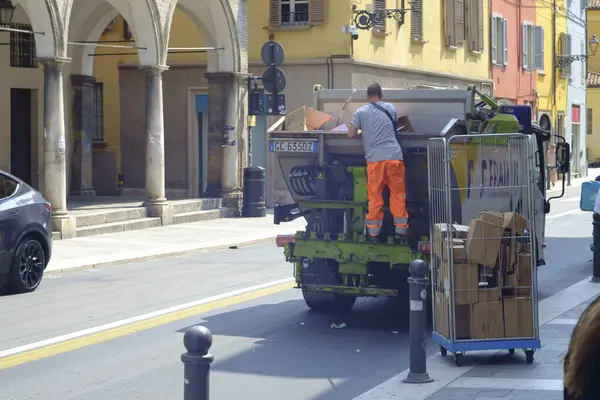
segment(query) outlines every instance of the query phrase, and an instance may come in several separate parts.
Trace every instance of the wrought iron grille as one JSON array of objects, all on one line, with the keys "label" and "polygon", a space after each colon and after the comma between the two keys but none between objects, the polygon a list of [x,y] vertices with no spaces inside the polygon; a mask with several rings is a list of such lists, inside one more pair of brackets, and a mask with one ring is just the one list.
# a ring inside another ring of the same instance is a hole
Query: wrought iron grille
[{"label": "wrought iron grille", "polygon": [[[39,66],[36,55],[36,50],[35,37],[33,33],[18,32],[10,31],[10,66],[17,68],[36,68]],[[17,29],[28,31],[32,31],[32,26],[28,24],[14,23],[10,27]]]},{"label": "wrought iron grille", "polygon": [[92,131],[92,141],[104,141],[103,106],[103,83],[97,81],[94,85],[94,99],[93,108]]}]

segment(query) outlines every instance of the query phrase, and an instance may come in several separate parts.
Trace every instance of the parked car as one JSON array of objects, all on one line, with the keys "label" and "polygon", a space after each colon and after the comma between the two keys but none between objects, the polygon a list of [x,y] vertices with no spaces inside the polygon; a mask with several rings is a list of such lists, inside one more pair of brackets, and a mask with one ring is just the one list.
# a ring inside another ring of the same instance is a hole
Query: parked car
[{"label": "parked car", "polygon": [[45,270],[51,258],[52,238],[51,205],[40,193],[18,178],[0,170],[0,287],[2,292],[11,293],[22,293],[34,291],[40,284]]}]

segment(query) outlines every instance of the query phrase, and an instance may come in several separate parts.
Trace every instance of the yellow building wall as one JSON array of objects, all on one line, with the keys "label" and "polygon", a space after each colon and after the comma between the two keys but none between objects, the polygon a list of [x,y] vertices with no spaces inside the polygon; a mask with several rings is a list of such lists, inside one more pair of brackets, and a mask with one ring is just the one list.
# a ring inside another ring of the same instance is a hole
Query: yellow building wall
[{"label": "yellow building wall", "polygon": [[[588,36],[587,43],[591,38],[594,33],[600,38],[600,10],[587,10],[587,24]],[[588,64],[588,68],[590,71],[599,72],[600,74],[600,48],[594,56],[589,52]]]},{"label": "yellow building wall", "polygon": [[[567,93],[568,82],[566,78],[561,78],[558,70],[554,68],[553,39],[555,42],[555,47],[557,54],[560,50],[560,37],[561,33],[566,33],[566,25],[567,27],[565,1],[559,0],[556,3],[559,11],[555,13],[556,22],[556,30],[553,38],[553,11],[551,3],[545,0],[538,0],[536,3],[536,25],[544,27],[544,62],[545,70],[543,74],[538,72],[537,79],[537,89],[539,97],[538,102],[538,110],[549,111],[552,113],[552,126],[556,127],[559,111],[565,114],[564,124],[566,121]],[[556,82],[553,82],[553,75],[556,74]],[[560,130],[564,134],[564,125]]]},{"label": "yellow building wall", "polygon": [[253,0],[248,3],[248,35],[249,61],[261,61],[260,51],[264,43],[269,40],[269,35],[273,34],[273,39],[283,46],[286,60],[294,60],[324,59],[332,55],[347,55],[351,54],[352,39],[350,35],[342,33],[342,26],[351,24],[352,15],[351,0],[327,0],[327,6],[325,24],[308,27],[289,27],[269,28],[269,0]]},{"label": "yellow building wall", "polygon": [[[117,170],[120,170],[120,97],[119,64],[138,64],[138,57],[134,49],[126,49],[102,47],[98,47],[95,54],[93,73],[98,82],[102,82],[104,89],[104,136],[107,147],[99,151],[112,151],[116,153]],[[194,22],[178,9],[173,18],[169,47],[200,47],[204,46],[204,41]],[[113,27],[102,35],[99,41],[115,41],[124,40],[125,23],[122,16],[118,16],[113,22]],[[207,58],[205,53],[172,54],[168,56],[167,64],[188,62],[205,63]]]},{"label": "yellow building wall", "polygon": [[[586,108],[593,110],[594,123],[592,125],[592,134],[586,136],[586,141],[588,162],[594,162],[598,159],[600,159],[600,123],[596,122],[600,116],[600,88],[588,88],[586,91]],[[582,129],[587,131],[587,127]]]},{"label": "yellow building wall", "polygon": [[[410,38],[411,12],[406,12],[404,24],[398,28],[398,23],[392,19],[388,19],[386,27],[387,36],[369,31],[363,31],[354,43],[354,59],[363,60],[401,66],[413,67],[426,70],[472,77],[489,78],[490,72],[490,63],[489,48],[490,44],[489,29],[490,22],[488,1],[484,1],[484,51],[480,56],[469,50],[467,35],[463,47],[453,50],[448,49],[445,44],[444,11],[443,0],[428,0],[423,2],[423,43],[413,43]],[[388,2],[387,8],[395,8],[394,0]],[[401,1],[397,0],[397,7],[400,8]],[[407,8],[410,8],[410,2],[405,2]],[[359,5],[361,9],[365,6]]]}]

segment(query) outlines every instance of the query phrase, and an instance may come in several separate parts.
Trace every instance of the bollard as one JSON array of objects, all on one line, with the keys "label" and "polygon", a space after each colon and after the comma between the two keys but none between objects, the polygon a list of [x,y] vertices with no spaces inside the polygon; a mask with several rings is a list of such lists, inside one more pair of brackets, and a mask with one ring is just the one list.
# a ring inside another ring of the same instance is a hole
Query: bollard
[{"label": "bollard", "polygon": [[212,334],[206,327],[198,325],[188,328],[185,332],[183,340],[187,352],[181,355],[181,359],[184,364],[184,400],[209,400],[209,379],[210,365],[214,360],[213,354],[208,353],[212,344]]},{"label": "bollard", "polygon": [[410,294],[410,366],[408,375],[404,380],[405,383],[415,383],[419,384],[433,382],[427,372],[426,363],[426,338],[427,332],[426,328],[427,318],[427,291],[429,266],[423,260],[417,259],[412,262],[409,267],[409,271],[411,275],[408,279]]},{"label": "bollard", "polygon": [[592,243],[593,249],[593,271],[592,282],[600,282],[600,222],[595,222],[594,220],[593,225],[593,245]]}]

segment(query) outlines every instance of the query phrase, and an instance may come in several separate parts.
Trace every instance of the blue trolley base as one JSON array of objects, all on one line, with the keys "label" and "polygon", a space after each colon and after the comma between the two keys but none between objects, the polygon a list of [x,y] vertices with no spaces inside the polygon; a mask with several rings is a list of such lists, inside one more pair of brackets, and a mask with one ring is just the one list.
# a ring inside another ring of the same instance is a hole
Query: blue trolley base
[{"label": "blue trolley base", "polygon": [[532,363],[535,350],[541,348],[541,341],[538,339],[516,339],[488,340],[482,341],[472,340],[457,342],[452,342],[437,332],[432,332],[432,338],[435,343],[440,346],[442,356],[446,356],[447,351],[455,355],[457,365],[461,366],[464,353],[468,351],[504,350],[508,350],[510,354],[513,354],[515,349],[524,349],[526,356],[527,363]]}]

